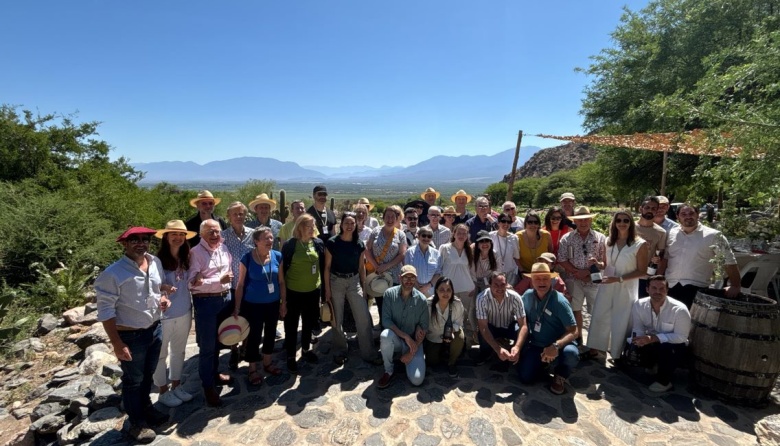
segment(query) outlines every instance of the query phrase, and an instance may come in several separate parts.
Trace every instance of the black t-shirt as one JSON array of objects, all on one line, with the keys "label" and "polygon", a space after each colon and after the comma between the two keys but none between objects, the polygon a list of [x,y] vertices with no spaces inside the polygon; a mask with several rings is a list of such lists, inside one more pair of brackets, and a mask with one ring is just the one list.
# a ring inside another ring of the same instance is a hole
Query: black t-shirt
[{"label": "black t-shirt", "polygon": [[357,244],[350,240],[349,242],[342,240],[340,236],[332,236],[326,243],[326,248],[331,255],[331,266],[330,271],[341,274],[349,274],[358,273],[359,269],[359,261],[360,255],[365,249],[364,241],[358,240]]},{"label": "black t-shirt", "polygon": [[[332,210],[331,210],[326,207],[322,213],[319,211],[312,205],[307,209],[307,213],[313,217],[317,228],[319,232],[319,237],[323,242],[327,242],[334,234],[334,228],[336,224],[336,217]],[[327,231],[323,228],[327,228]]]}]

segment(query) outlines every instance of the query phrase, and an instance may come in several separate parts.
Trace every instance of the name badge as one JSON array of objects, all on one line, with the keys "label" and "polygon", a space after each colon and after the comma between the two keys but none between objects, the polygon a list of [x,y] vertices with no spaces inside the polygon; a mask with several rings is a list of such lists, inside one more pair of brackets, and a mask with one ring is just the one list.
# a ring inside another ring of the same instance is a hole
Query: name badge
[{"label": "name badge", "polygon": [[489,285],[489,279],[488,277],[484,277],[483,279],[484,285],[490,286]]},{"label": "name badge", "polygon": [[311,274],[314,275],[317,273],[317,268],[316,264],[313,264],[311,268]]},{"label": "name badge", "polygon": [[552,316],[552,312],[548,309],[545,309],[544,312],[546,315],[551,316]]},{"label": "name badge", "polygon": [[534,332],[540,332],[541,328],[541,324],[542,325],[540,321],[536,321],[534,325]]},{"label": "name badge", "polygon": [[268,292],[269,294],[273,294],[275,290],[274,284],[272,283],[268,283]]},{"label": "name badge", "polygon": [[323,229],[322,232],[324,235],[328,235],[329,233],[327,225],[323,225]]}]

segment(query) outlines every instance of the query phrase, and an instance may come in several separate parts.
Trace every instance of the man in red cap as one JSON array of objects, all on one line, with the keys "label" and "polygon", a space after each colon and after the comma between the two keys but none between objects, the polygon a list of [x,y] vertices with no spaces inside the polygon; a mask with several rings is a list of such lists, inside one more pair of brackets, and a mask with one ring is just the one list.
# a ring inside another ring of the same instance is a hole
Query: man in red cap
[{"label": "man in red cap", "polygon": [[123,404],[130,423],[129,434],[140,443],[151,443],[157,434],[150,428],[168,421],[168,415],[153,408],[150,398],[153,374],[156,368],[162,344],[162,333],[159,321],[162,312],[171,304],[160,288],[163,282],[163,268],[160,260],[147,252],[151,238],[156,230],[143,227],[131,227],[116,240],[124,246],[125,255],[119,260],[106,268],[94,282],[97,299],[98,320],[102,322],[123,371],[122,382],[122,392]]}]

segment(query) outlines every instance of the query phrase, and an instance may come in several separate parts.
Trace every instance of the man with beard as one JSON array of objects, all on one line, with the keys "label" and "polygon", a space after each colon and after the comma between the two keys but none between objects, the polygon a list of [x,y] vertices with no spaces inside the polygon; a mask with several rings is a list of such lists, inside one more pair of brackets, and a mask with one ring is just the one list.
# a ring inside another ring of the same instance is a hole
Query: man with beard
[{"label": "man with beard", "polygon": [[419,221],[418,213],[417,209],[413,207],[405,208],[404,215],[405,215],[404,220],[405,226],[404,230],[407,241],[407,246],[411,247],[417,243],[418,219]]},{"label": "man with beard", "polygon": [[323,185],[318,185],[313,188],[313,196],[314,202],[312,206],[307,209],[307,213],[314,217],[315,223],[315,236],[319,237],[324,243],[334,235],[333,230],[336,224],[336,217],[334,212],[326,207],[328,195],[327,188]]},{"label": "man with beard", "polygon": [[[643,201],[640,207],[640,217],[636,224],[636,231],[647,243],[648,251],[648,259],[657,265],[660,259],[661,251],[665,249],[667,234],[665,230],[660,226],[654,223],[654,219],[660,203],[657,197],[653,196],[648,196]],[[642,277],[639,281],[639,297],[647,297],[647,280]]]},{"label": "man with beard", "polygon": [[98,319],[102,323],[123,371],[122,382],[122,401],[129,420],[131,436],[140,443],[151,443],[157,434],[150,428],[168,421],[168,416],[153,407],[149,396],[162,345],[161,313],[171,305],[168,299],[161,291],[164,275],[161,260],[147,252],[151,239],[156,230],[142,227],[131,227],[116,239],[124,247],[124,257],[109,266],[96,278],[95,285]]},{"label": "man with beard", "polygon": [[576,203],[576,199],[573,193],[569,192],[565,192],[560,196],[559,200],[560,206],[563,212],[563,217],[561,225],[566,225],[573,229],[576,229],[576,224],[569,218],[574,215]]},{"label": "man with beard", "polygon": [[667,238],[665,255],[661,262],[658,273],[666,276],[670,287],[668,295],[682,302],[690,309],[699,289],[709,287],[715,265],[709,262],[718,255],[723,255],[726,273],[731,286],[726,289],[726,297],[735,298],[740,292],[740,274],[735,257],[725,237],[720,231],[702,225],[698,220],[698,212],[692,205],[684,204],[677,209],[677,215],[680,226],[671,229]]},{"label": "man with beard", "polygon": [[670,203],[668,198],[664,196],[657,196],[658,202],[659,200],[659,205],[654,218],[654,222],[662,227],[668,234],[672,228],[679,226],[677,222],[668,218],[667,214],[670,208]]}]

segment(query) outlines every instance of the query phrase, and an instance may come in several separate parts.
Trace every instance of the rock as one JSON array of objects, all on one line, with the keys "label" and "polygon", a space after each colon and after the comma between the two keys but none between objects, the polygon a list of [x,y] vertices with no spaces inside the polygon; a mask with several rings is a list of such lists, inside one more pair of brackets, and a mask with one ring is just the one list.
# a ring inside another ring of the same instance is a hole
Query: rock
[{"label": "rock", "polygon": [[30,382],[30,380],[29,379],[21,378],[20,377],[15,379],[6,382],[6,383],[3,387],[6,389],[11,390],[19,387],[25,384]]},{"label": "rock", "polygon": [[413,440],[412,445],[415,446],[436,446],[440,444],[442,438],[421,433]]},{"label": "rock", "polygon": [[88,437],[92,437],[102,432],[113,428],[119,423],[123,416],[123,415],[119,409],[115,407],[108,407],[94,411],[90,416],[79,425],[80,435]]},{"label": "rock", "polygon": [[11,413],[17,420],[29,417],[31,414],[33,410],[31,407],[20,407],[12,410]]},{"label": "rock", "polygon": [[54,414],[61,414],[67,407],[66,405],[59,402],[55,402],[53,403],[44,403],[40,404],[34,408],[30,414],[30,418],[33,422],[47,415]]},{"label": "rock", "polygon": [[107,344],[100,343],[91,345],[84,350],[85,357],[90,356],[93,352],[98,351],[106,353],[113,354],[113,351]]},{"label": "rock", "polygon": [[91,399],[90,406],[93,410],[100,409],[112,406],[118,406],[121,402],[121,396],[114,391],[113,387],[105,383],[100,383],[90,386],[90,393]]},{"label": "rock", "polygon": [[66,325],[70,326],[79,324],[84,317],[85,312],[85,308],[83,307],[76,307],[65,311],[62,315]]},{"label": "rock", "polygon": [[101,374],[105,364],[117,363],[116,357],[112,354],[95,350],[90,355],[85,358],[79,366],[79,372],[83,375],[90,375]]},{"label": "rock", "polygon": [[91,327],[89,331],[78,336],[75,340],[76,345],[78,345],[82,350],[85,349],[91,345],[99,343],[105,343],[109,342],[108,337],[104,329],[102,324],[96,324]]},{"label": "rock", "polygon": [[755,426],[756,434],[758,438],[759,442],[762,446],[776,446],[780,445],[780,414],[773,414],[775,415],[770,415],[758,421]]},{"label": "rock", "polygon": [[54,315],[46,313],[38,321],[37,328],[35,332],[35,336],[41,337],[46,335],[59,326],[59,320]]},{"label": "rock", "polygon": [[50,414],[39,419],[32,423],[29,428],[32,431],[42,435],[50,434],[54,434],[61,428],[67,424],[65,416],[60,414]]},{"label": "rock", "polygon": [[88,390],[82,390],[80,382],[74,381],[56,389],[47,395],[45,400],[42,402],[60,402],[69,405],[71,400],[86,396]]},{"label": "rock", "polygon": [[293,417],[293,422],[303,429],[308,429],[321,426],[326,424],[335,418],[335,414],[318,409],[306,409]]},{"label": "rock", "polygon": [[286,446],[294,444],[297,436],[288,423],[283,422],[267,436],[266,441],[269,446]]},{"label": "rock", "polygon": [[93,312],[93,313],[84,314],[86,315],[81,319],[80,324],[86,326],[91,326],[97,323],[98,322],[97,317],[97,312]]},{"label": "rock", "polygon": [[330,442],[337,445],[354,445],[360,435],[360,421],[353,417],[347,417],[342,419],[330,430],[329,434]]},{"label": "rock", "polygon": [[48,386],[48,384],[44,383],[37,387],[31,391],[26,395],[25,399],[26,403],[42,396],[51,390]]},{"label": "rock", "polygon": [[107,377],[112,379],[122,377],[123,373],[121,366],[118,364],[113,363],[111,364],[104,364],[102,372],[102,376]]},{"label": "rock", "polygon": [[92,302],[88,303],[84,306],[84,312],[85,316],[97,312],[97,307],[96,303]]},{"label": "rock", "polygon": [[50,387],[58,387],[63,384],[72,380],[79,376],[79,369],[75,367],[64,369],[55,372],[50,381],[49,384]]},{"label": "rock", "polygon": [[70,445],[75,443],[79,440],[80,432],[79,427],[74,425],[73,423],[68,423],[57,431],[57,440],[59,445]]},{"label": "rock", "polygon": [[90,403],[90,399],[86,397],[79,397],[71,400],[68,406],[68,411],[78,416],[79,416],[83,413],[82,408],[88,408]]},{"label": "rock", "polygon": [[495,430],[492,424],[489,420],[481,418],[470,418],[468,426],[468,436],[476,446],[491,446],[497,444]]},{"label": "rock", "polygon": [[11,349],[13,355],[18,358],[23,358],[36,352],[43,352],[45,348],[43,343],[39,339],[35,338],[25,339],[14,344]]}]

